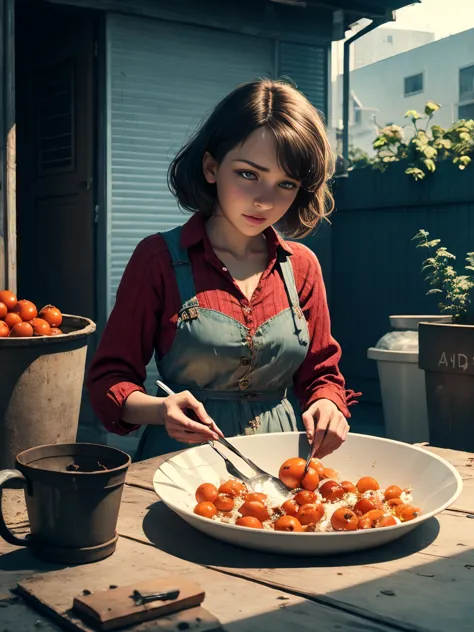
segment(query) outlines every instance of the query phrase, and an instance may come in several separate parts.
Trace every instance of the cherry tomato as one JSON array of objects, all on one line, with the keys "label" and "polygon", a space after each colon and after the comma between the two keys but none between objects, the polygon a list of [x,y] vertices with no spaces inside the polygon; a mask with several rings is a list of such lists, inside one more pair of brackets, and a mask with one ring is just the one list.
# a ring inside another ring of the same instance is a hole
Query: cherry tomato
[{"label": "cherry tomato", "polygon": [[394,526],[398,524],[394,516],[392,515],[384,515],[378,523],[377,526],[379,527],[383,527]]},{"label": "cherry tomato", "polygon": [[2,290],[4,291],[0,291],[0,301],[4,304],[6,305],[8,311],[12,310],[15,306],[17,302],[17,298],[11,291],[7,290]]},{"label": "cherry tomato", "polygon": [[318,487],[320,479],[316,471],[309,466],[307,473],[302,477],[301,485],[304,489],[313,491]]},{"label": "cherry tomato", "polygon": [[17,323],[11,330],[9,335],[12,337],[33,337],[33,328],[30,323],[26,322]]},{"label": "cherry tomato", "polygon": [[263,522],[269,519],[270,515],[268,509],[262,502],[258,501],[245,501],[239,509],[240,516],[251,516],[256,518]]},{"label": "cherry tomato", "polygon": [[299,506],[297,502],[293,499],[289,499],[282,504],[282,510],[286,513],[284,514],[289,515],[294,517],[298,514],[299,508]]},{"label": "cherry tomato", "polygon": [[359,529],[366,529],[375,528],[378,526],[378,522],[383,518],[384,514],[382,510],[375,509],[368,512],[359,520]]},{"label": "cherry tomato", "polygon": [[6,305],[2,302],[0,302],[0,319],[4,319],[8,312],[8,309]]},{"label": "cherry tomato", "polygon": [[20,315],[22,321],[30,321],[38,316],[38,312],[36,307],[33,302],[23,299],[18,301],[14,307],[11,311]]},{"label": "cherry tomato", "polygon": [[312,491],[308,490],[303,490],[294,495],[294,500],[298,505],[302,505],[310,503],[316,502],[317,498],[316,494]]},{"label": "cherry tomato", "polygon": [[395,485],[391,485],[385,490],[384,495],[385,500],[399,499],[403,491],[399,486]]},{"label": "cherry tomato", "polygon": [[240,496],[244,494],[247,490],[244,484],[240,481],[234,479],[230,479],[219,486],[218,492],[231,496],[235,498]]},{"label": "cherry tomato", "polygon": [[348,481],[342,481],[341,484],[342,488],[344,489],[345,493],[357,493],[357,491],[358,491],[356,487],[352,482]]},{"label": "cherry tomato", "polygon": [[347,508],[341,507],[334,512],[331,517],[331,525],[335,531],[353,531],[358,529],[359,519],[354,512]]},{"label": "cherry tomato", "polygon": [[45,305],[40,311],[39,316],[45,320],[49,323],[51,327],[59,327],[62,322],[62,315],[59,309],[51,305]]},{"label": "cherry tomato", "polygon": [[215,499],[213,503],[217,510],[227,512],[231,511],[234,507],[234,499],[230,496],[223,494],[218,494]]},{"label": "cherry tomato", "polygon": [[41,336],[49,336],[51,332],[50,325],[44,320],[40,318],[35,318],[29,322],[33,328],[34,335]]},{"label": "cherry tomato", "polygon": [[324,507],[321,503],[317,502],[316,503],[306,504],[301,506],[298,512],[297,517],[301,525],[314,524],[318,523],[322,518],[325,512]]},{"label": "cherry tomato", "polygon": [[388,500],[387,503],[390,508],[395,511],[398,506],[404,506],[404,505],[403,501],[399,498],[395,498]]},{"label": "cherry tomato", "polygon": [[245,517],[241,517],[236,520],[236,525],[244,527],[263,529],[263,524],[256,518],[252,516],[243,516]]},{"label": "cherry tomato", "polygon": [[196,505],[194,509],[194,513],[202,517],[211,518],[217,514],[217,510],[213,503],[207,502],[201,502]]},{"label": "cherry tomato", "polygon": [[9,327],[11,329],[17,324],[22,322],[22,321],[21,317],[17,314],[12,312],[10,312],[5,316],[4,321]]},{"label": "cherry tomato", "polygon": [[331,502],[337,501],[342,499],[345,494],[344,490],[340,484],[332,480],[329,480],[322,484],[319,490],[320,494],[327,500]]},{"label": "cherry tomato", "polygon": [[218,494],[218,490],[217,490],[216,486],[210,483],[202,483],[197,489],[195,493],[195,498],[198,503],[205,502],[209,502],[213,503]]},{"label": "cherry tomato", "polygon": [[360,498],[354,506],[354,510],[357,514],[364,515],[370,511],[376,509],[376,505],[369,499],[365,498]]},{"label": "cherry tomato", "polygon": [[295,457],[285,461],[280,468],[279,473],[279,477],[283,484],[290,489],[301,487],[301,482],[304,475],[304,471],[306,463],[304,459]]},{"label": "cherry tomato", "polygon": [[399,517],[402,522],[404,522],[412,520],[416,518],[420,515],[420,510],[421,509],[410,506],[405,506],[399,513],[398,517]]},{"label": "cherry tomato", "polygon": [[339,478],[338,472],[332,468],[325,468],[324,467],[323,478],[327,478],[332,479],[337,481]]},{"label": "cherry tomato", "polygon": [[310,467],[315,470],[320,478],[323,478],[324,470],[324,466],[320,460],[316,458],[312,458],[310,462]]},{"label": "cherry tomato", "polygon": [[63,333],[61,330],[61,329],[55,327],[51,327],[50,330],[51,331],[50,335],[54,336],[55,335],[62,335]]},{"label": "cherry tomato", "polygon": [[359,492],[362,493],[369,491],[376,491],[380,489],[379,484],[376,479],[371,477],[367,476],[362,478],[357,482],[356,486]]},{"label": "cherry tomato", "polygon": [[4,321],[0,321],[0,338],[8,337],[10,333],[10,330],[8,326]]},{"label": "cherry tomato", "polygon": [[274,527],[275,531],[296,532],[302,532],[303,530],[302,526],[298,519],[292,516],[286,515],[281,517],[275,522]]},{"label": "cherry tomato", "polygon": [[264,503],[267,499],[267,495],[261,492],[251,492],[247,494],[244,496],[245,501],[258,501]]}]

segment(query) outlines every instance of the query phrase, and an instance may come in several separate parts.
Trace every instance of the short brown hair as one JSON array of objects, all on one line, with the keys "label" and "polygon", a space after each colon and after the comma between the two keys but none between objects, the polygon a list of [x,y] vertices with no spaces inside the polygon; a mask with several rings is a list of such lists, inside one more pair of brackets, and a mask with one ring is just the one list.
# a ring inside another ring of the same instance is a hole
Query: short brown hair
[{"label": "short brown hair", "polygon": [[181,208],[191,211],[202,211],[208,216],[212,215],[217,197],[216,186],[207,182],[204,176],[202,161],[204,154],[208,151],[219,164],[229,151],[245,141],[254,130],[263,127],[271,129],[277,139],[278,149],[278,161],[288,176],[301,181],[301,186],[294,202],[280,222],[278,228],[284,234],[291,237],[303,237],[311,233],[320,221],[329,215],[335,205],[327,183],[334,170],[333,156],[323,120],[318,112],[298,90],[285,82],[263,79],[240,85],[219,103],[189,141],[182,148],[171,163],[168,173],[168,183],[170,190],[175,196]]}]

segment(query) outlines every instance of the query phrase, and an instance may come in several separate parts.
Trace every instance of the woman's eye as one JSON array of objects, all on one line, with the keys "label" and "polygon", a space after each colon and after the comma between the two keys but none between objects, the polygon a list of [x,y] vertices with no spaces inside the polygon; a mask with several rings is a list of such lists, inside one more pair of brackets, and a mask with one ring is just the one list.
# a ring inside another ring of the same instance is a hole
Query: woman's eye
[{"label": "woman's eye", "polygon": [[280,184],[280,186],[281,188],[288,189],[290,190],[298,188],[298,185],[296,183],[290,182],[284,182]]},{"label": "woman's eye", "polygon": [[247,180],[254,180],[257,178],[255,173],[250,171],[240,171],[238,172],[240,176]]}]

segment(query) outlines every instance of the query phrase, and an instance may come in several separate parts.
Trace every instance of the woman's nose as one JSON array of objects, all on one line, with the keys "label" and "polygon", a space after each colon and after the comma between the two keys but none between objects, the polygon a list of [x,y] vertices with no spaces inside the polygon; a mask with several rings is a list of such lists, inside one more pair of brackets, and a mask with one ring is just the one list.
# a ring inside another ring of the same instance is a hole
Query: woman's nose
[{"label": "woman's nose", "polygon": [[254,197],[253,203],[255,207],[261,210],[270,210],[273,208],[274,204],[273,194],[268,191],[260,191],[259,194]]}]

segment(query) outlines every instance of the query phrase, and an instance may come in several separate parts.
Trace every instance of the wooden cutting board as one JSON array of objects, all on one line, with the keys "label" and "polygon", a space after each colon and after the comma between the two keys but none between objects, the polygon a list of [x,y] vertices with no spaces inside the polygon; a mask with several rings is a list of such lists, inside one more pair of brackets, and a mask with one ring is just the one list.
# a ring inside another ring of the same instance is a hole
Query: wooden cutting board
[{"label": "wooden cutting board", "polygon": [[[66,584],[60,587],[57,577],[52,574],[33,577],[19,582],[17,592],[36,608],[59,623],[64,629],[76,632],[91,632],[120,629],[130,632],[179,632],[183,630],[190,632],[209,632],[222,630],[219,621],[200,605],[204,598],[204,592],[197,584],[176,576],[147,581],[125,586],[111,588],[107,585],[102,589],[89,594],[76,595]],[[138,590],[142,595],[169,590],[176,589],[181,592],[176,602],[152,602],[137,606],[131,596],[134,590]]]}]

